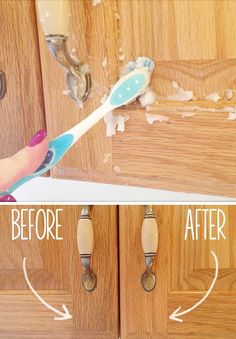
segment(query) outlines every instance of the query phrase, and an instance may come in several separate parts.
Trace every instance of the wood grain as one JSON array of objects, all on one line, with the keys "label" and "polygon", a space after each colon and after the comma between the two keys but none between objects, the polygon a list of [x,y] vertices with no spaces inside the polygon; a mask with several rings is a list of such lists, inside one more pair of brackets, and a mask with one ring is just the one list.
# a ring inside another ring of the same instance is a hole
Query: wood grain
[{"label": "wood grain", "polygon": [[0,158],[6,157],[12,155],[27,144],[34,133],[45,126],[43,95],[37,31],[34,3],[33,1],[15,0],[7,0],[5,1],[0,1],[0,12],[1,22],[0,39],[1,43],[0,60],[0,69],[6,74],[7,91],[6,95],[0,102],[0,124],[1,128],[0,139]]},{"label": "wood grain", "polygon": [[[224,232],[226,239],[207,241],[194,241],[194,247],[190,237],[186,240],[184,239],[185,233],[186,217],[189,207],[194,213],[195,207],[191,206],[181,207],[181,212],[177,209],[174,210],[173,216],[171,222],[171,226],[170,240],[171,244],[176,244],[172,248],[171,270],[170,289],[171,292],[180,291],[186,291],[199,290],[203,291],[207,290],[211,283],[214,270],[214,261],[210,252],[212,250],[216,250],[219,263],[220,270],[216,285],[214,290],[225,290],[236,291],[236,256],[233,246],[235,239],[235,226],[233,222],[236,215],[236,209],[228,206],[212,206],[206,207],[214,209],[219,208],[224,211],[227,220],[224,228]],[[201,213],[198,218],[201,225],[199,238],[203,239],[203,233],[204,215]],[[212,223],[216,223],[216,217],[213,213]],[[179,242],[174,240],[179,238]],[[176,267],[179,268],[177,272]]]},{"label": "wood grain", "polygon": [[144,255],[141,243],[141,229],[145,210],[143,206],[120,206],[120,214],[119,218],[120,222],[119,234],[120,246],[120,293],[121,339],[134,338],[138,339],[145,338],[158,338],[165,334],[167,330],[167,325],[166,321],[167,313],[167,278],[166,265],[168,253],[166,249],[167,245],[167,232],[163,232],[166,224],[165,214],[167,216],[168,208],[155,206],[154,211],[156,215],[160,237],[159,240],[157,259],[154,264],[153,270],[157,278],[157,287],[151,292],[145,292],[141,284],[141,276],[145,269]]},{"label": "wood grain", "polygon": [[[236,234],[235,228],[236,206],[200,206],[154,206],[154,211],[159,225],[159,246],[153,270],[157,277],[157,284],[154,290],[148,293],[143,290],[140,280],[145,267],[144,262],[144,257],[141,245],[141,229],[144,213],[144,206],[120,206],[120,288],[121,338],[150,339],[182,339],[192,338],[196,339],[221,338],[234,338],[236,330],[235,318],[236,308],[235,276],[236,272],[235,259],[235,250]],[[211,240],[183,241],[185,227],[187,207],[194,211],[197,208],[211,208],[220,208],[226,213],[226,227],[225,231],[227,240],[215,242]],[[180,323],[169,320],[169,315],[180,306],[182,311],[188,309],[201,299],[208,289],[214,276],[214,263],[210,253],[211,249],[215,251],[219,261],[219,276],[213,291],[204,303],[193,311],[183,317],[184,322]]]},{"label": "wood grain", "polygon": [[[92,293],[86,292],[82,286],[82,269],[77,246],[76,232],[78,219],[81,211],[81,206],[48,206],[17,206],[18,209],[27,208],[43,209],[51,208],[54,212],[56,208],[63,208],[60,219],[62,226],[63,241],[47,240],[38,241],[34,238],[30,241],[11,240],[11,206],[0,206],[1,243],[0,258],[0,302],[2,306],[0,312],[0,338],[38,338],[78,338],[118,338],[118,271],[117,238],[117,211],[115,206],[93,206],[92,211],[92,218],[94,230],[94,249],[92,257],[92,266],[97,275],[97,287]],[[68,321],[60,322],[55,322],[53,312],[44,307],[30,292],[24,278],[22,267],[23,256],[27,257],[26,265],[29,278],[34,288],[42,295],[44,299],[59,310],[64,302],[74,318]]]},{"label": "wood grain", "polygon": [[119,22],[120,40],[125,53],[128,60],[140,55],[147,55],[155,60],[159,60],[164,61],[169,60],[173,61],[180,60],[203,60],[229,58],[236,58],[236,52],[235,46],[230,43],[236,39],[236,26],[233,13],[236,9],[236,3],[232,0],[227,1],[195,0],[186,1],[184,0],[174,0],[169,1],[161,0],[148,1],[142,0],[134,0],[130,1],[122,0],[118,0],[119,12],[121,17]]},{"label": "wood grain", "polygon": [[[66,86],[65,83],[64,71],[52,57],[47,49],[45,41],[40,25],[39,26],[39,36],[41,56],[42,72],[44,88],[45,105],[48,129],[51,137],[55,137],[70,128],[88,115],[100,105],[100,98],[104,95],[108,88],[117,78],[118,73],[116,55],[117,33],[115,15],[116,2],[112,0],[96,7],[92,6],[92,1],[71,1],[71,10],[72,14],[71,19],[70,33],[68,44],[68,48],[70,52],[75,48],[79,58],[89,65],[91,71],[93,87],[90,98],[85,104],[83,109],[79,109],[76,103],[68,97],[62,94]],[[103,163],[104,155],[111,152],[111,141],[105,137],[105,127],[102,121],[84,136],[51,172],[53,177],[66,177],[68,172],[77,174],[81,170],[87,173],[91,173],[95,170],[100,177],[98,181],[102,181],[106,172],[111,172],[111,164],[107,163]],[[105,57],[108,57],[108,64],[107,71],[101,66]]]},{"label": "wood grain", "polygon": [[[79,57],[90,65],[93,84],[92,94],[82,110],[78,109],[71,99],[62,95],[64,84],[64,76],[60,67],[48,52],[41,30],[39,29],[40,49],[47,120],[48,128],[51,136],[56,136],[81,120],[100,104],[100,99],[111,84],[116,81],[120,68],[128,61],[142,55],[150,56],[157,64],[152,77],[152,86],[160,96],[173,93],[172,81],[176,80],[184,88],[193,91],[198,100],[189,104],[205,107],[206,111],[198,112],[195,117],[183,119],[173,102],[160,102],[153,106],[152,113],[164,113],[171,116],[170,123],[149,125],[145,121],[144,112],[138,105],[123,109],[123,114],[127,109],[130,116],[125,133],[118,133],[110,139],[105,136],[105,123],[101,122],[84,136],[65,157],[51,173],[53,177],[84,180],[126,185],[132,185],[179,191],[219,195],[235,197],[236,185],[235,166],[236,162],[235,149],[236,142],[235,121],[227,121],[228,113],[210,112],[213,104],[203,100],[206,95],[217,91],[223,99],[226,88],[236,89],[236,24],[232,13],[236,10],[236,1],[183,1],[105,0],[94,8],[89,1],[71,1],[72,12],[71,33],[69,40],[69,48],[76,47]],[[236,106],[235,95],[230,102],[221,101],[222,106]],[[124,62],[119,61],[119,47],[124,51],[125,58]],[[108,56],[108,66],[104,68],[101,63]]]},{"label": "wood grain", "polygon": [[[172,335],[176,338],[183,338],[185,335],[192,338],[191,334],[198,338],[224,338],[230,339],[235,337],[235,320],[236,296],[234,292],[227,292],[227,289],[224,293],[219,294],[213,293],[203,305],[193,312],[186,315],[181,327],[177,322],[171,321],[168,322],[168,335]],[[203,295],[199,293],[185,293],[180,296],[174,295],[169,296],[168,301],[168,310],[169,314],[181,304],[183,310],[189,308],[197,302]]]}]

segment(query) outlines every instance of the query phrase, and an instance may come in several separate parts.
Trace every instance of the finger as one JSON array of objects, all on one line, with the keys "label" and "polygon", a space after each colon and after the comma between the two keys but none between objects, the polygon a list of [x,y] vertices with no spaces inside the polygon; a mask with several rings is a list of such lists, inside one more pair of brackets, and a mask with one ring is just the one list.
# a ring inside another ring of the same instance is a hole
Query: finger
[{"label": "finger", "polygon": [[27,146],[17,153],[11,157],[4,159],[0,160],[0,192],[4,192],[17,181],[24,177],[33,173],[41,164],[44,160],[46,156],[48,149],[48,143],[47,132],[44,128],[35,134],[32,138]]}]

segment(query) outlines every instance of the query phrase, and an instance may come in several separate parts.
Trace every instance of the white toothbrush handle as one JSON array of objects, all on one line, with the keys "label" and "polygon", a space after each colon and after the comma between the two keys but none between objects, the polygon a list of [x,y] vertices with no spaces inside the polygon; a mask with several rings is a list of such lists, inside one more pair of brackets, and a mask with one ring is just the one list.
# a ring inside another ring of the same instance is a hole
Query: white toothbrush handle
[{"label": "white toothbrush handle", "polygon": [[75,144],[78,140],[80,138],[92,127],[108,113],[114,109],[115,107],[110,105],[108,102],[106,102],[98,108],[92,113],[82,121],[72,128],[65,133],[63,134],[67,134],[69,133],[73,134],[74,138],[72,143],[71,146]]}]

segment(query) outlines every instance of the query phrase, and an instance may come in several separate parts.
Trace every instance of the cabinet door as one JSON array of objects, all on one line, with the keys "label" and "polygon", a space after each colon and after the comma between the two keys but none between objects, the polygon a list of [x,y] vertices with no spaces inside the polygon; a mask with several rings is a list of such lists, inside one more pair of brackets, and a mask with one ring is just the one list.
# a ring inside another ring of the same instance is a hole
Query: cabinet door
[{"label": "cabinet door", "polygon": [[34,1],[14,0],[7,0],[5,1],[0,1],[0,16],[1,20],[0,39],[0,71],[4,72],[6,79],[6,94],[0,102],[0,159],[12,155],[27,144],[35,132],[42,128],[45,128],[44,107],[40,64],[38,40],[35,11]]},{"label": "cabinet door", "polygon": [[[49,208],[54,211],[58,208],[62,208],[59,220],[61,225],[60,234],[64,240],[44,240],[40,241],[34,237],[30,241],[24,240],[11,241],[11,209],[14,207],[0,206],[1,243],[0,250],[0,272],[1,276],[0,283],[0,338],[7,338],[118,338],[118,301],[117,238],[117,212],[116,207],[96,206],[92,208],[91,214],[94,230],[94,249],[92,257],[92,267],[97,276],[97,288],[92,292],[86,292],[82,286],[82,270],[77,247],[77,223],[82,208],[78,206],[57,206],[42,206],[45,210]],[[42,298],[53,307],[61,311],[64,303],[72,315],[72,320],[54,321],[56,314],[40,303],[29,289],[25,280],[22,268],[23,257],[27,258],[26,265],[29,279],[32,285]],[[16,206],[17,210],[33,208],[37,211],[42,207],[38,206]],[[29,221],[25,220],[26,226]]]},{"label": "cabinet door", "polygon": [[[236,268],[236,256],[235,251],[236,237],[235,226],[236,206],[220,206],[226,215],[226,223],[224,229],[226,240],[203,240],[204,232],[200,232],[199,240],[185,239],[185,225],[188,206],[155,206],[154,210],[157,218],[159,231],[159,245],[153,271],[156,275],[157,281],[155,289],[150,292],[145,292],[141,284],[141,276],[145,269],[144,256],[141,244],[141,229],[144,213],[144,206],[120,206],[120,294],[121,324],[121,339],[132,338],[138,339],[151,338],[155,339],[180,338],[208,339],[213,338],[234,338],[236,330],[236,286],[235,282]],[[213,289],[205,301],[196,308],[182,316],[183,323],[168,319],[172,312],[181,306],[181,312],[190,309],[204,297],[212,284],[215,275],[216,265],[211,250],[217,255],[219,266],[219,274]],[[190,210],[194,211],[198,208],[209,208],[209,206],[190,206]],[[198,221],[203,224],[203,216]],[[218,208],[219,206],[212,206],[212,208]],[[214,217],[212,223],[216,222]]]},{"label": "cabinet door", "polygon": [[[49,53],[40,27],[39,35],[47,124],[51,136],[56,136],[80,121],[100,105],[100,99],[110,86],[117,80],[120,68],[130,60],[145,55],[153,59],[156,64],[151,84],[160,98],[174,93],[172,82],[176,80],[183,89],[192,90],[196,99],[185,103],[159,99],[149,112],[167,115],[171,119],[166,123],[148,124],[145,117],[146,111],[137,104],[123,108],[119,113],[127,113],[130,117],[124,133],[117,132],[112,138],[106,137],[105,125],[102,120],[80,140],[51,173],[53,177],[78,179],[110,183],[134,185],[179,191],[235,196],[236,180],[235,168],[236,152],[235,121],[227,121],[229,108],[235,105],[235,94],[230,102],[225,99],[225,89],[235,88],[236,60],[236,27],[234,16],[236,9],[236,1],[202,1],[116,0],[103,0],[98,6],[92,6],[92,1],[71,1],[72,12],[69,42],[69,50],[76,48],[80,59],[89,64],[92,76],[93,90],[83,109],[79,109],[71,99],[61,94],[65,88],[64,75],[60,67]],[[204,100],[205,96],[217,92],[222,99],[217,103]],[[119,51],[121,47],[125,56],[125,61],[119,61]],[[181,117],[183,113],[195,112],[194,116],[186,118]],[[107,56],[107,67],[103,62]]]}]

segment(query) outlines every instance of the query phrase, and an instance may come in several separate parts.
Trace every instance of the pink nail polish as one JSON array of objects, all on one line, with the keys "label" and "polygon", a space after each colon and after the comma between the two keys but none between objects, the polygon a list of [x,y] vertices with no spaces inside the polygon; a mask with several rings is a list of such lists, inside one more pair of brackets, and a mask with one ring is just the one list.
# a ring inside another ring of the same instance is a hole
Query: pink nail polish
[{"label": "pink nail polish", "polygon": [[12,195],[8,194],[7,195],[0,197],[0,202],[16,202],[16,200]]},{"label": "pink nail polish", "polygon": [[33,136],[28,145],[29,147],[33,147],[39,144],[46,138],[47,134],[47,130],[46,129],[42,129],[40,130]]}]

